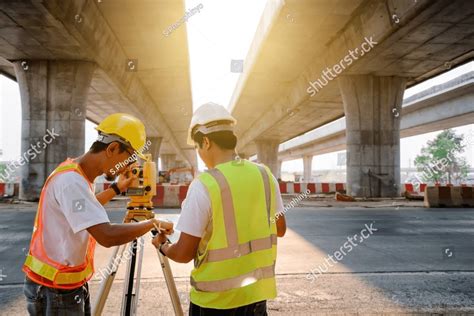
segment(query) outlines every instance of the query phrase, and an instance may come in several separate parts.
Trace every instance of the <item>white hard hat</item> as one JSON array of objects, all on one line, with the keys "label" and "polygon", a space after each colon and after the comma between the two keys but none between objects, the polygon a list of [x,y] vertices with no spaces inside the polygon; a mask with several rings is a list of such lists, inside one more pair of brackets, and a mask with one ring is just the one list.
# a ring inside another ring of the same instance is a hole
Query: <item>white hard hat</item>
[{"label": "white hard hat", "polygon": [[[233,127],[237,121],[229,112],[224,106],[211,102],[201,105],[194,113],[188,131],[187,141],[188,145],[194,145],[193,134],[199,131],[203,133],[203,134],[207,134],[218,131],[233,131]],[[214,122],[217,124],[209,124]]]}]

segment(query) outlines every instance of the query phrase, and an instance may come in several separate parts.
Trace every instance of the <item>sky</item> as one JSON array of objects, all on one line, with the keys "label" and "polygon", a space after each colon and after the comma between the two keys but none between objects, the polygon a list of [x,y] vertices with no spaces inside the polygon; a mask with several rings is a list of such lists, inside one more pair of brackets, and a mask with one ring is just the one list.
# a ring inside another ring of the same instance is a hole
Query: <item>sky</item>
[{"label": "sky", "polygon": [[[199,12],[190,17],[186,25],[188,35],[193,106],[194,110],[204,103],[211,101],[229,107],[229,102],[240,74],[231,71],[232,60],[244,60],[252,40],[262,12],[265,6],[266,0],[229,0],[225,1],[207,0],[185,0],[187,10],[202,4],[203,8]],[[21,128],[21,106],[18,85],[6,77],[0,76],[0,150],[4,151],[0,157],[0,161],[17,159],[20,154]],[[401,139],[401,167],[405,168],[413,165],[414,157],[418,154],[420,149],[427,141],[435,137],[442,131]],[[472,62],[406,90],[404,97],[408,97],[422,90],[449,80],[463,73],[474,70],[474,62]],[[323,155],[315,156],[313,160],[313,169],[337,169],[342,167],[337,166],[337,152]],[[304,169],[302,159],[283,162],[282,172],[300,172]],[[88,148],[96,138],[95,125],[87,120],[85,148]],[[453,129],[458,133],[474,133],[474,124]],[[474,167],[473,146],[464,154],[469,163]],[[204,164],[199,158],[199,169],[204,170]]]}]

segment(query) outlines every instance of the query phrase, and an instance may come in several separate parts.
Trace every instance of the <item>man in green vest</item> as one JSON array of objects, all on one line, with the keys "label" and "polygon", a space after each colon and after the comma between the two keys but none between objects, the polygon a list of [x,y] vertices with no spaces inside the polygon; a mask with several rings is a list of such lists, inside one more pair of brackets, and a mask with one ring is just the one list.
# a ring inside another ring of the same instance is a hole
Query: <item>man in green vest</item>
[{"label": "man in green vest", "polygon": [[277,237],[285,236],[286,228],[283,205],[278,184],[268,167],[240,159],[236,154],[237,139],[234,133],[235,120],[224,106],[212,103],[203,104],[194,114],[188,133],[188,144],[194,145],[208,169],[191,183],[176,228],[181,234],[177,244],[170,244],[164,235],[159,235],[152,241],[162,254],[177,262],[186,263],[194,259],[194,268],[191,274],[190,315],[267,315],[266,300],[276,298],[275,270]]}]

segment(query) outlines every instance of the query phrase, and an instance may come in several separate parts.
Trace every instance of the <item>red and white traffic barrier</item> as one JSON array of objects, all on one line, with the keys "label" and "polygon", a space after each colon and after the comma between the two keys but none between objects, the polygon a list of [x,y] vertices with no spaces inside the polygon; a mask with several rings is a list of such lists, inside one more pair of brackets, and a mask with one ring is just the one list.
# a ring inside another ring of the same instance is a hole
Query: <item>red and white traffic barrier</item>
[{"label": "red and white traffic barrier", "polygon": [[345,192],[346,188],[346,183],[302,183],[284,182],[280,182],[279,185],[281,194],[303,193],[308,191],[313,194],[333,193],[338,192]]},{"label": "red and white traffic barrier", "polygon": [[4,196],[8,197],[12,197],[16,195],[18,195],[19,189],[19,184],[17,183],[0,183],[0,197],[4,197]]},{"label": "red and white traffic barrier", "polygon": [[406,192],[408,192],[412,194],[418,194],[423,195],[425,191],[427,184],[419,184],[415,189],[415,185],[414,185],[411,183],[406,183],[402,185],[401,195],[402,193],[402,195]]},{"label": "red and white traffic barrier", "polygon": [[156,189],[156,195],[153,199],[153,203],[155,207],[173,207],[171,208],[177,207],[179,208],[186,197],[188,191],[189,185],[165,185],[157,184]]}]

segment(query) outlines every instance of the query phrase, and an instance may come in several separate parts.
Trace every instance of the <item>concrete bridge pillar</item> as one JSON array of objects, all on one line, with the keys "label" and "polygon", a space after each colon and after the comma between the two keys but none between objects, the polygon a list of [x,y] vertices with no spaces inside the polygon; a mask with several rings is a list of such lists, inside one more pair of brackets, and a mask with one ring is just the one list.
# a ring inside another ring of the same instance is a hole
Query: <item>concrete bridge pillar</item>
[{"label": "concrete bridge pillar", "polygon": [[176,154],[162,154],[161,156],[160,154],[161,162],[161,171],[168,171],[171,169],[176,167]]},{"label": "concrete bridge pillar", "polygon": [[157,171],[157,176],[158,174],[159,168],[159,164],[158,164],[160,149],[163,137],[149,137],[149,141],[151,142],[151,146],[150,146],[148,151],[152,156],[152,158],[156,165]]},{"label": "concrete bridge pillar", "polygon": [[400,195],[400,132],[401,106],[407,79],[399,77],[381,77],[369,75],[340,76],[338,80],[343,102],[346,119],[347,159],[347,190],[350,195],[361,197],[395,197]]},{"label": "concrete bridge pillar", "polygon": [[304,175],[303,181],[307,183],[311,182],[312,180],[312,164],[313,156],[309,155],[311,156],[304,156],[303,158],[304,170],[303,177]]},{"label": "concrete bridge pillar", "polygon": [[49,174],[62,162],[68,157],[76,157],[84,154],[85,136],[86,102],[88,92],[95,67],[93,63],[81,61],[61,61],[40,60],[36,61],[23,61],[13,62],[19,86],[22,105],[22,132],[21,157],[18,162],[21,167],[20,199],[33,201],[38,199],[43,185]]},{"label": "concrete bridge pillar", "polygon": [[259,139],[255,141],[257,148],[257,160],[262,163],[268,166],[272,172],[274,176],[278,178],[279,176],[278,150],[279,146],[279,141],[275,140],[267,139]]},{"label": "concrete bridge pillar", "polygon": [[283,161],[281,160],[280,159],[277,163],[277,174],[274,176],[278,179],[277,180],[281,179],[281,175],[282,165]]}]

